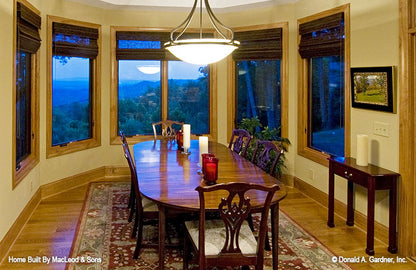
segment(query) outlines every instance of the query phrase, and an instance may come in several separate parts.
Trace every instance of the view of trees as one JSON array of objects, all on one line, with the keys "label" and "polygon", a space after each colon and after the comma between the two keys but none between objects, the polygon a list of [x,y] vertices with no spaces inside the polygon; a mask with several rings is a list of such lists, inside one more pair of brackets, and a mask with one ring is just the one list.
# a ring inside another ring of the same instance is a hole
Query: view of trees
[{"label": "view of trees", "polygon": [[89,58],[58,56],[53,56],[53,62],[52,101],[52,145],[59,145],[74,141],[84,140],[91,137],[91,130],[90,85],[89,75],[90,62]]},{"label": "view of trees", "polygon": [[326,57],[317,57],[311,59],[311,81],[312,91],[310,99],[311,113],[311,124],[310,128],[312,132],[312,137],[310,142],[310,146],[319,150],[332,154],[344,156],[344,68],[343,59],[339,56],[328,56]]},{"label": "view of trees", "polygon": [[[139,134],[143,135],[148,134],[153,134],[152,123],[157,122],[161,120],[161,81],[133,80],[130,81],[119,79],[118,121],[118,131],[122,130],[127,135],[133,136]],[[185,79],[177,78],[172,75],[168,75],[168,102],[167,106],[169,119],[191,124],[191,132],[194,134],[205,134],[209,133],[209,91],[208,66],[198,68],[200,76],[190,79]],[[168,63],[175,66],[176,60]]]},{"label": "view of trees", "polygon": [[237,61],[237,67],[238,73],[236,103],[237,104],[236,121],[239,123],[242,119],[247,118],[257,117],[263,127],[268,127],[269,129],[280,128],[281,122],[280,105],[281,107],[280,64],[280,60],[258,60],[254,61]]},{"label": "view of trees", "polygon": [[387,84],[386,86],[387,78],[387,73],[377,72],[379,73],[357,73],[354,77],[354,89],[355,95],[357,95],[355,99],[359,101],[375,103],[382,104],[387,104]]}]

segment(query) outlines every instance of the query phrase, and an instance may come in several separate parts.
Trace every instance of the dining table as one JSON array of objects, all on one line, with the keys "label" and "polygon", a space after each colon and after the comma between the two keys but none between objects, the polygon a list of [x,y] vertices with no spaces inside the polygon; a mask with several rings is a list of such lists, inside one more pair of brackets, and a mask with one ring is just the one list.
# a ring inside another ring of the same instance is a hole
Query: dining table
[{"label": "dining table", "polygon": [[[166,228],[165,227],[167,211],[174,210],[189,212],[199,212],[199,195],[195,188],[204,184],[204,180],[199,162],[199,140],[191,140],[189,151],[185,153],[179,150],[175,140],[155,140],[140,142],[133,146],[134,158],[136,166],[139,188],[142,195],[156,203],[159,209],[158,218],[158,237],[159,269],[164,269]],[[218,166],[218,176],[217,183],[240,182],[247,182],[268,185],[279,184],[280,188],[273,197],[271,205],[271,228],[273,269],[278,269],[278,239],[279,203],[287,194],[286,188],[274,177],[268,174],[251,162],[233,151],[223,144],[213,141],[208,142],[208,152],[213,154],[219,159]],[[247,195],[250,199],[252,211],[261,210],[266,194],[262,192],[249,191]],[[206,207],[207,211],[218,209],[219,201],[225,194],[214,194],[206,200]]]}]

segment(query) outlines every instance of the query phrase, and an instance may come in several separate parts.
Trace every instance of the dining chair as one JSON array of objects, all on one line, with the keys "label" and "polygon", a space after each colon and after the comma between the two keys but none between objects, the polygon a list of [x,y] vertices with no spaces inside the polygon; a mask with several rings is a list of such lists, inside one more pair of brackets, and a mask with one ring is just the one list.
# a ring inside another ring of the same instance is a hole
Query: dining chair
[{"label": "dining chair", "polygon": [[[256,164],[259,167],[274,177],[274,175],[277,165],[280,158],[285,151],[279,147],[271,141],[262,141],[260,140],[256,142],[255,149],[253,153],[252,159],[252,163]],[[271,156],[274,155],[274,158]]]},{"label": "dining chair", "polygon": [[154,134],[154,138],[156,141],[157,137],[157,129],[156,127],[160,125],[161,127],[161,132],[162,138],[169,139],[175,139],[176,133],[175,129],[171,126],[176,125],[182,127],[184,123],[182,122],[175,121],[171,120],[165,120],[154,123],[152,123],[152,126]]},{"label": "dining chair", "polygon": [[246,153],[250,142],[252,138],[248,131],[247,131],[243,129],[234,129],[230,140],[228,148],[232,149],[235,153],[241,154],[244,158],[246,155]]},{"label": "dining chair", "polygon": [[[135,217],[132,234],[132,238],[136,237],[137,233],[137,238],[136,245],[133,258],[137,260],[141,247],[144,246],[142,242],[144,219],[153,221],[153,223],[157,223],[158,215],[158,209],[157,204],[141,195],[139,184],[137,180],[137,174],[135,165],[133,161],[127,144],[123,144],[123,148],[125,152],[125,157],[128,163],[130,169],[132,182],[134,182],[135,202]],[[149,245],[154,247],[158,245],[156,245]]]},{"label": "dining chair", "polygon": [[[134,182],[132,178],[131,179],[130,194],[128,203],[128,207],[130,210],[128,221],[131,222],[132,220],[135,209],[135,199]],[[127,139],[123,131],[119,131],[119,135],[123,145],[123,150],[125,155],[126,155],[126,151],[127,152],[131,155],[127,140]],[[128,147],[124,148],[124,146],[125,145]]]},{"label": "dining chair", "polygon": [[[256,164],[259,167],[271,175],[274,176],[275,171],[279,160],[284,151],[284,150],[276,146],[273,142],[269,141],[264,141],[258,140],[256,143],[255,149],[253,153],[252,159],[252,163]],[[254,226],[251,213],[247,219],[249,223],[250,228],[254,231]],[[265,245],[265,250],[271,250],[270,244],[268,240],[266,240]],[[274,155],[274,158],[271,156]]]},{"label": "dining chair", "polygon": [[[196,188],[199,194],[200,207],[199,212],[199,220],[185,221],[184,260],[183,269],[188,269],[189,257],[188,247],[191,247],[199,264],[199,269],[205,269],[212,266],[224,267],[231,266],[241,266],[254,265],[257,270],[263,269],[264,253],[264,244],[267,227],[267,219],[272,198],[275,192],[280,189],[279,185],[265,186],[252,183],[237,183],[226,183],[209,186],[201,185]],[[250,198],[246,194],[248,190],[255,190],[256,192],[266,192],[261,214],[260,226],[257,241],[246,220],[251,210]],[[220,217],[219,219],[206,219],[206,201],[218,200],[219,205],[217,211]],[[219,199],[217,195],[219,190],[223,194],[228,193],[228,197]]]}]

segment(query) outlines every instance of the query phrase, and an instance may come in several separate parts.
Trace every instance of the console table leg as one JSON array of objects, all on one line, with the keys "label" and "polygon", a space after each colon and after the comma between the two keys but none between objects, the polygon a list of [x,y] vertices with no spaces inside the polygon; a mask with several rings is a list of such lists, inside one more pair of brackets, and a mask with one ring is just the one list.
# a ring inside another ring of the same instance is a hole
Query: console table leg
[{"label": "console table leg", "polygon": [[348,180],[348,185],[347,204],[347,220],[346,224],[349,226],[353,226],[354,224],[354,209],[353,204],[354,188],[353,184],[354,185],[352,181]]},{"label": "console table leg", "polygon": [[331,161],[329,164],[329,183],[328,202],[328,219],[327,224],[329,227],[333,227],[335,226],[334,221],[334,175],[332,163]]},{"label": "console table leg", "polygon": [[369,178],[368,181],[368,197],[367,218],[367,244],[366,253],[369,255],[373,255],[375,254],[374,249],[374,216],[375,194],[375,178]]},{"label": "console table leg", "polygon": [[396,220],[397,198],[397,177],[394,177],[392,181],[392,187],[389,191],[389,244],[388,251],[391,253],[397,253],[397,249],[396,228]]}]

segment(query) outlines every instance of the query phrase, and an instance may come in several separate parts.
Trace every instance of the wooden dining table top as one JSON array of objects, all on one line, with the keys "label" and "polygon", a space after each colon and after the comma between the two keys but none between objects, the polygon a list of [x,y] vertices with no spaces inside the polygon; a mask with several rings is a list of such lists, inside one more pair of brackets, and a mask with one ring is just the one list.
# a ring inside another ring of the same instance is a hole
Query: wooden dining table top
[{"label": "wooden dining table top", "polygon": [[[134,158],[137,170],[139,189],[144,196],[157,203],[167,207],[195,211],[199,209],[199,196],[195,188],[205,184],[199,163],[199,144],[198,140],[191,140],[190,155],[184,154],[179,151],[175,141],[157,140],[155,141],[147,141],[138,143],[133,146]],[[252,163],[231,150],[224,145],[216,142],[209,142],[208,148],[208,152],[214,154],[219,159],[218,168],[218,178],[217,183],[236,182],[248,182],[266,185],[279,184],[281,188],[274,196],[272,201],[272,205],[278,202],[286,196],[286,188],[276,178],[268,174]],[[210,192],[206,197],[206,209],[217,209],[220,199],[228,195],[220,192]],[[263,204],[266,193],[261,191],[250,191],[246,194],[251,200],[252,208],[261,208]]]}]

